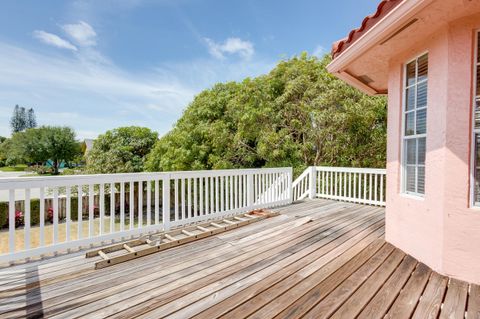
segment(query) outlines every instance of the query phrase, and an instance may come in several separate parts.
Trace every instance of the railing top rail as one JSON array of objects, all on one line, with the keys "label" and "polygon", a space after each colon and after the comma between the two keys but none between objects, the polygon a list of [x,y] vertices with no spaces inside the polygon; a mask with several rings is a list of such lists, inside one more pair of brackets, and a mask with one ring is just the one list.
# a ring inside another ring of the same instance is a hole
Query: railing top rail
[{"label": "railing top rail", "polygon": [[386,174],[386,169],[374,168],[361,168],[341,167],[333,167],[317,166],[316,169],[318,171],[324,171],[341,172],[362,173]]},{"label": "railing top rail", "polygon": [[0,190],[46,187],[59,187],[81,185],[108,183],[115,183],[141,181],[147,181],[168,178],[173,179],[218,176],[230,176],[250,174],[283,173],[288,173],[293,170],[290,168],[262,168],[258,169],[237,169],[215,170],[165,172],[122,173],[116,174],[75,175],[41,177],[43,176],[26,177],[0,178]]},{"label": "railing top rail", "polygon": [[309,174],[310,173],[308,169],[307,169],[298,177],[297,178],[294,182],[293,181],[292,187],[296,187],[296,185],[300,183],[303,179],[307,177]]}]

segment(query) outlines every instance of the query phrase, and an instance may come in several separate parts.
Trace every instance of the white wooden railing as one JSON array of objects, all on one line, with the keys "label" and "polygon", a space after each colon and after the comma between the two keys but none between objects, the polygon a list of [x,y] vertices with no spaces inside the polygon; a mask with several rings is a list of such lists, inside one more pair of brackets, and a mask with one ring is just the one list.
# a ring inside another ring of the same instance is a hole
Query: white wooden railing
[{"label": "white wooden railing", "polygon": [[311,169],[307,169],[293,182],[292,186],[292,190],[293,202],[299,201],[309,196],[310,192]]},{"label": "white wooden railing", "polygon": [[[0,192],[8,192],[8,237],[6,231],[0,232],[0,249],[0,263],[81,247],[125,239],[192,223],[253,210],[292,203],[292,168],[274,168],[267,169],[225,170],[151,173],[95,175],[15,178],[0,178]],[[16,225],[16,211],[20,205],[23,209],[24,225]],[[34,211],[32,205],[34,198],[38,204],[38,210]],[[39,214],[34,218],[39,221],[38,225],[32,224],[33,214]],[[51,222],[45,222],[50,216]]]},{"label": "white wooden railing", "polygon": [[293,202],[307,197],[312,198],[323,198],[364,204],[380,206],[385,206],[386,202],[385,196],[386,176],[386,169],[329,167],[309,167],[292,183]]}]

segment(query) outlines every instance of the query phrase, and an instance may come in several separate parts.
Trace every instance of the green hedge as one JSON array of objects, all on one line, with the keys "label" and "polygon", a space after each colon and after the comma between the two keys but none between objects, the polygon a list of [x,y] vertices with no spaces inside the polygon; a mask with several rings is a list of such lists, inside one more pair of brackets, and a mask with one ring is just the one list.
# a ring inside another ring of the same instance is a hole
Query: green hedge
[{"label": "green hedge", "polygon": [[4,202],[0,202],[0,228],[3,228],[6,224],[7,226],[8,218],[8,203]]},{"label": "green hedge", "polygon": [[[31,210],[31,224],[32,226],[40,224],[40,199],[32,199],[30,204]],[[8,202],[0,202],[0,228],[8,228]],[[72,196],[71,201],[71,220],[76,221],[78,220],[78,198]],[[110,212],[110,196],[106,194],[105,197],[105,215],[108,216]],[[49,207],[45,206],[45,220],[47,220],[47,212]]]}]

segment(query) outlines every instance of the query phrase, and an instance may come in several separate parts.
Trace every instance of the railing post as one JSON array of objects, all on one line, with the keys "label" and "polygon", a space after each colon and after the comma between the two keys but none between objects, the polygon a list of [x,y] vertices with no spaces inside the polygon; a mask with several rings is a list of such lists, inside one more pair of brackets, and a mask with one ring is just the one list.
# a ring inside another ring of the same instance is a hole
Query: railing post
[{"label": "railing post", "polygon": [[249,209],[253,207],[254,205],[254,188],[253,173],[248,173],[247,178],[247,206]]},{"label": "railing post", "polygon": [[170,229],[170,174],[169,174],[163,178],[162,185],[162,220],[164,231],[169,231]]},{"label": "railing post", "polygon": [[287,180],[287,189],[288,195],[287,193],[288,199],[287,197],[288,201],[289,204],[293,203],[293,197],[294,199],[293,192],[293,169],[291,166],[289,169]]},{"label": "railing post", "polygon": [[310,169],[310,177],[309,179],[310,183],[309,187],[310,191],[309,196],[310,199],[315,199],[316,197],[316,167],[314,166],[312,166],[308,169]]}]

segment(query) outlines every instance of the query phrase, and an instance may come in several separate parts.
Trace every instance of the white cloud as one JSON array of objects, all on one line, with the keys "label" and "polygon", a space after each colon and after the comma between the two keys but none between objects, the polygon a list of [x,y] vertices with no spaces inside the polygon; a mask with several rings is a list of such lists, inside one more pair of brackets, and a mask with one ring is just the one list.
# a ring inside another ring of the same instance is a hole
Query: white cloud
[{"label": "white cloud", "polygon": [[178,119],[196,94],[218,82],[241,80],[248,76],[254,76],[268,72],[274,65],[274,61],[257,58],[248,61],[242,60],[237,61],[206,59],[187,61],[176,63],[166,62],[144,72],[133,72],[123,69],[92,47],[82,47],[75,55],[40,54],[15,46],[0,42],[0,69],[2,73],[0,80],[0,104],[4,109],[0,108],[0,135],[10,134],[8,119],[15,104],[35,108],[39,125],[66,125],[76,129],[79,138],[93,137],[115,127],[134,125],[146,126],[162,134],[166,133]]},{"label": "white cloud", "polygon": [[313,54],[313,55],[318,57],[321,58],[327,53],[327,51],[323,46],[319,45],[314,49]]},{"label": "white cloud", "polygon": [[76,46],[75,46],[68,41],[57,36],[57,35],[40,30],[37,30],[33,32],[33,36],[43,42],[50,45],[56,46],[56,47],[70,50],[77,51],[77,50]]},{"label": "white cloud", "polygon": [[96,45],[96,39],[97,35],[95,31],[92,26],[87,23],[83,21],[78,22],[80,23],[75,24],[71,24],[63,25],[62,28],[71,39],[81,46],[92,46]]},{"label": "white cloud", "polygon": [[239,38],[228,38],[222,43],[218,43],[208,38],[204,38],[205,42],[207,45],[210,54],[214,57],[218,59],[224,59],[226,54],[237,54],[245,59],[250,59],[253,55],[255,53],[253,43],[243,40]]}]

